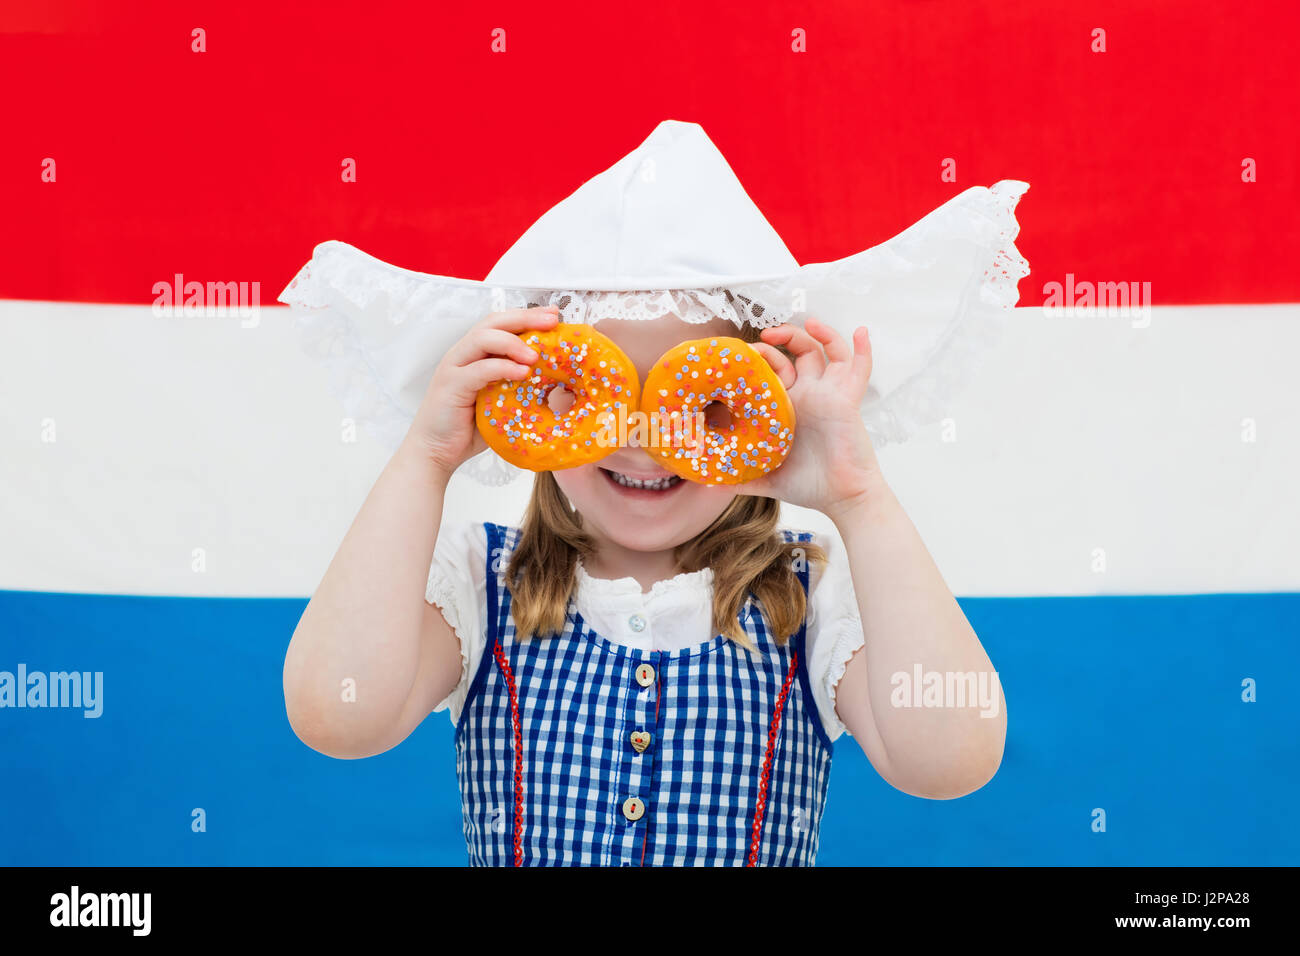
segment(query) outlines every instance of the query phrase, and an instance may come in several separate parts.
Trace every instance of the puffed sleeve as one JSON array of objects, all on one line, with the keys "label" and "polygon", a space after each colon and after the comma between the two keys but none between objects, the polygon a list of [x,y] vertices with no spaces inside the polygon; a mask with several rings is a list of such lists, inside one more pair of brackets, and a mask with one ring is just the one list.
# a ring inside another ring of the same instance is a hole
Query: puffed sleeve
[{"label": "puffed sleeve", "polygon": [[824,565],[810,564],[806,644],[810,680],[813,696],[828,737],[832,741],[848,731],[836,714],[835,703],[837,687],[851,657],[864,643],[863,628],[844,546],[838,535],[832,532],[817,532],[813,540],[825,549],[829,560]]},{"label": "puffed sleeve", "polygon": [[433,709],[435,713],[447,709],[453,724],[458,722],[471,680],[486,645],[487,600],[486,593],[486,530],[482,524],[453,519],[443,521],[436,542],[427,585],[426,601],[438,608],[459,639],[462,668],[459,682],[453,691]]}]

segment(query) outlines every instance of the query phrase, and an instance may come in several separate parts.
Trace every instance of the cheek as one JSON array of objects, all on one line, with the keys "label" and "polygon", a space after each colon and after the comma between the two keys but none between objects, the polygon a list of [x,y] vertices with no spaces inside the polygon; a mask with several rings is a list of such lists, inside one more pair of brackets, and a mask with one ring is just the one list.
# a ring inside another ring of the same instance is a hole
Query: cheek
[{"label": "cheek", "polygon": [[733,491],[722,487],[698,485],[693,485],[687,491],[687,495],[683,496],[681,514],[692,524],[698,526],[698,530],[702,530],[726,510],[736,496]]},{"label": "cheek", "polygon": [[594,483],[599,474],[596,465],[589,464],[551,472],[559,488],[574,506],[581,510],[585,501],[589,501]]}]

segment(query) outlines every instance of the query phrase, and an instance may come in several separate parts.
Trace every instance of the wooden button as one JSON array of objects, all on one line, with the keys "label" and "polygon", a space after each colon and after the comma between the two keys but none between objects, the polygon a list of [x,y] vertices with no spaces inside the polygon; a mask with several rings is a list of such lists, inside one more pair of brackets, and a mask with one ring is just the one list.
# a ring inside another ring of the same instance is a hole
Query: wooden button
[{"label": "wooden button", "polygon": [[630,736],[631,746],[639,753],[643,753],[650,745],[653,736],[650,733],[642,731],[633,731]]},{"label": "wooden button", "polygon": [[635,675],[637,682],[643,687],[649,687],[655,683],[655,670],[650,664],[640,664],[636,670]]},{"label": "wooden button", "polygon": [[645,804],[638,798],[634,797],[630,797],[623,802],[622,811],[625,817],[630,821],[634,822],[640,819],[644,815],[645,809]]}]

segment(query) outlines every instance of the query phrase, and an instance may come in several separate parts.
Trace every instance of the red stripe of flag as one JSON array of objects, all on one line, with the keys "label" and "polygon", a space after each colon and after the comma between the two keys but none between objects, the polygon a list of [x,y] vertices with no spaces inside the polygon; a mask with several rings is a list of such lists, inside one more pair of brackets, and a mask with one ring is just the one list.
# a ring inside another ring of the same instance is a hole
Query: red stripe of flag
[{"label": "red stripe of flag", "polygon": [[[176,272],[201,280],[259,280],[268,302],[322,239],[338,238],[411,269],[480,278],[529,223],[582,182],[627,153],[663,118],[701,122],[800,262],[831,260],[885,240],[963,188],[1013,177],[1033,184],[1020,207],[1021,249],[1034,271],[1021,285],[1022,305],[1040,304],[1051,280],[1151,282],[1154,304],[1300,301],[1300,203],[1296,4],[1050,2],[750,4],[739,17],[733,4],[406,4],[321,2],[312,5],[135,3],[123,8],[31,0],[0,13],[0,211],[0,297],[145,303]],[[358,182],[341,181],[344,158],[357,161]],[[939,179],[944,158],[956,160],[957,182]],[[57,183],[40,181],[45,158],[56,162]],[[505,30],[506,53],[491,52],[493,29]],[[1093,29],[1105,29],[1107,52],[1092,52]],[[190,51],[195,28],[206,31],[206,53]],[[794,30],[805,31],[807,53],[791,51]],[[1241,181],[1246,159],[1257,163],[1257,183]]]}]

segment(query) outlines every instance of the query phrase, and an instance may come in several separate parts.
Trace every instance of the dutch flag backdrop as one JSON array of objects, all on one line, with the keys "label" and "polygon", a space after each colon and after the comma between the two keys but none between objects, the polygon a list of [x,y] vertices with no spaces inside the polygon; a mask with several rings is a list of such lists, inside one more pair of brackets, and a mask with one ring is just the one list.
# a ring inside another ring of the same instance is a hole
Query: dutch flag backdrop
[{"label": "dutch flag backdrop", "polygon": [[[408,269],[478,278],[543,211],[633,148],[663,118],[700,122],[800,262],[830,261],[888,239],[966,187],[1026,180],[1017,246],[1032,267],[1008,330],[939,424],[881,455],[883,467],[997,666],[1008,699],[1009,731],[1002,769],[984,789],[957,801],[917,800],[884,784],[848,735],[836,743],[819,864],[1294,864],[1300,861],[1296,679],[1300,672],[1300,186],[1294,3],[855,2],[718,4],[310,4],[96,4],[51,0],[0,5],[0,673],[92,675],[81,707],[0,707],[0,864],[465,863],[450,721],[436,713],[392,752],[347,762],[315,754],[294,737],[284,713],[280,668],[297,619],[386,457],[362,431],[353,440],[321,369],[302,354],[279,293],[321,240],[340,239]],[[448,512],[517,518],[527,487],[491,493],[467,483],[454,486]],[[158,307],[188,282],[229,284],[237,307],[217,315]]]}]

